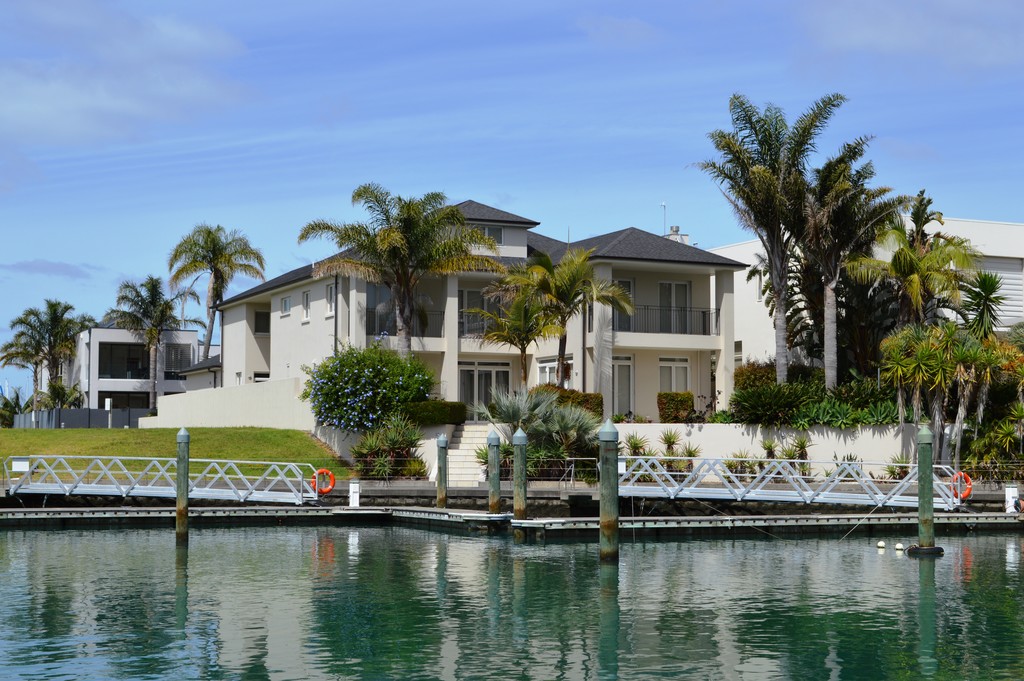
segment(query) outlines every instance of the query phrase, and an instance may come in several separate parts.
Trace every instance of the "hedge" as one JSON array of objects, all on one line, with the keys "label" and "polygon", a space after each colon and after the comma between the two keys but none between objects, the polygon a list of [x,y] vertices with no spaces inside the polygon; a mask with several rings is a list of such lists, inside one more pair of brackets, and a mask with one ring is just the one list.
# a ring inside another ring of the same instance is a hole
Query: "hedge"
[{"label": "hedge", "polygon": [[663,423],[683,423],[692,414],[694,406],[694,397],[692,392],[687,391],[683,392],[658,392],[657,397],[659,420]]},{"label": "hedge", "polygon": [[467,417],[467,406],[461,402],[452,402],[436,400],[409,402],[403,406],[402,410],[414,424],[421,426],[443,424],[461,424],[465,422]]},{"label": "hedge", "polygon": [[558,394],[556,403],[560,405],[574,405],[587,410],[599,417],[603,418],[603,394],[583,392],[577,390],[564,388],[551,384],[541,384],[532,388],[530,392],[544,391]]}]

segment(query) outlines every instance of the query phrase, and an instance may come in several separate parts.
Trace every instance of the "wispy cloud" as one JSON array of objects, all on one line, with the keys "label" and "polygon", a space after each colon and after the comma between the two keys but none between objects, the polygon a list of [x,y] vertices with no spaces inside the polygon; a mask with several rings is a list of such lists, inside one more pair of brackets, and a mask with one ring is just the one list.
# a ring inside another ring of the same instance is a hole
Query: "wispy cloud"
[{"label": "wispy cloud", "polygon": [[50,277],[57,277],[76,280],[87,280],[92,278],[92,273],[103,269],[98,267],[61,262],[42,259],[35,259],[6,264],[0,263],[0,272],[24,275],[38,275]]},{"label": "wispy cloud", "polygon": [[617,49],[638,49],[662,42],[664,34],[654,26],[644,21],[634,18],[623,18],[607,16],[591,16],[580,19],[577,23],[578,28],[582,30],[589,41],[601,47]]},{"label": "wispy cloud", "polygon": [[76,0],[48,2],[16,2],[0,10],[0,41],[8,45],[7,56],[0,58],[0,91],[4,92],[5,105],[0,110],[0,137],[27,143],[75,143],[130,136],[149,122],[180,118],[233,99],[239,89],[211,68],[211,62],[243,52],[243,47],[231,36],[216,29],[191,24],[166,16],[139,16],[110,3]]},{"label": "wispy cloud", "polygon": [[858,2],[822,2],[818,0],[805,0],[801,12],[810,35],[823,50],[835,52],[862,52],[883,56],[917,56],[944,64],[955,70],[973,70],[1024,65],[1024,51],[1020,46],[1020,37],[1024,30],[1024,5],[1017,0],[988,0],[983,3],[966,3],[959,0],[862,0]]}]

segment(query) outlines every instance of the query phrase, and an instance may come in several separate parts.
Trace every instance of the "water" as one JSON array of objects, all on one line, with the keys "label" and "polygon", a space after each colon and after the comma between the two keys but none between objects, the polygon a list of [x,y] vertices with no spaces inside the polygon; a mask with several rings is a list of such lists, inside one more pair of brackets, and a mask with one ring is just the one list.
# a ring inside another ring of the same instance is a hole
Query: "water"
[{"label": "water", "polygon": [[517,546],[506,540],[455,537],[397,528],[262,528],[258,529],[192,529],[189,553],[176,552],[172,530],[0,532],[0,679],[692,679],[1024,679],[1024,589],[1020,566],[1022,538],[1014,534],[940,539],[948,554],[935,562],[910,560],[890,549],[880,554],[871,540],[710,540],[624,545],[619,569],[598,567],[596,544]]}]

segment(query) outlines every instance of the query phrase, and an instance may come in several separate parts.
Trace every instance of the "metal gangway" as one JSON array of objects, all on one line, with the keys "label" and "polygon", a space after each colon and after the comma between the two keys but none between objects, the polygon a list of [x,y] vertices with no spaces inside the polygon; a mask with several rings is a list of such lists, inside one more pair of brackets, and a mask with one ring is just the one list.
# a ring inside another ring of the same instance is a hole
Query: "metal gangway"
[{"label": "metal gangway", "polygon": [[[103,457],[41,455],[5,458],[3,467],[4,483],[8,496],[24,494],[176,498],[177,458]],[[189,499],[217,500],[221,501],[301,504],[316,501],[318,496],[314,486],[315,468],[310,464],[250,461],[191,459],[189,463]]]},{"label": "metal gangway", "polygon": [[[652,498],[838,504],[883,507],[917,507],[918,469],[916,465],[898,464],[867,464],[849,461],[819,461],[780,459],[728,459],[649,456],[619,456],[619,496]],[[939,465],[932,467],[934,508],[950,511],[961,505],[963,492],[951,485],[955,472],[950,466]]]}]

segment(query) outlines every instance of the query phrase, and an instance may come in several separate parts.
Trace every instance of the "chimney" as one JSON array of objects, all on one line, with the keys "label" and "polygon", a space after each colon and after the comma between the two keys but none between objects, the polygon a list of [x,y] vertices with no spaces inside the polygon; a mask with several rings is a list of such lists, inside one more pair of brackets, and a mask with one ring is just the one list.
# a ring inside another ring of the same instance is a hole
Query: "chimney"
[{"label": "chimney", "polygon": [[680,226],[674,225],[669,228],[671,232],[665,237],[670,240],[687,245],[690,243],[688,234],[680,234]]}]

